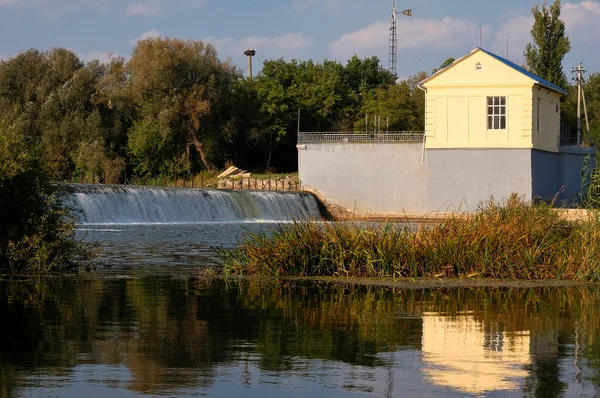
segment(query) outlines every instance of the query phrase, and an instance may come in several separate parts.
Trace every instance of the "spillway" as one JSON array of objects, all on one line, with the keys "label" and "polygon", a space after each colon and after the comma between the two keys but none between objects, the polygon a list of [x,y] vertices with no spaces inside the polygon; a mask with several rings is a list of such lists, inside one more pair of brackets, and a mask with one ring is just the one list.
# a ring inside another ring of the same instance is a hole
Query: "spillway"
[{"label": "spillway", "polygon": [[312,194],[300,192],[238,191],[226,190],[182,188],[71,184],[67,188],[66,203],[74,208],[82,224],[162,224],[232,222],[264,222],[287,221],[298,219],[319,219],[321,215],[318,201]]}]

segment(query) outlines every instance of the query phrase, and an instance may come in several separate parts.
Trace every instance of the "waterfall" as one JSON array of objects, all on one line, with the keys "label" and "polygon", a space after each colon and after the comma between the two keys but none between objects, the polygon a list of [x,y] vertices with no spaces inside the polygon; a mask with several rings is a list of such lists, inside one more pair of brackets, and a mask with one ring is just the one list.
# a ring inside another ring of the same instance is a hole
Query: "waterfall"
[{"label": "waterfall", "polygon": [[295,219],[319,219],[321,215],[317,200],[312,194],[295,192],[233,191],[227,190],[104,185],[68,184],[66,203],[74,209],[82,224],[162,224],[228,222],[258,222],[287,221]]}]

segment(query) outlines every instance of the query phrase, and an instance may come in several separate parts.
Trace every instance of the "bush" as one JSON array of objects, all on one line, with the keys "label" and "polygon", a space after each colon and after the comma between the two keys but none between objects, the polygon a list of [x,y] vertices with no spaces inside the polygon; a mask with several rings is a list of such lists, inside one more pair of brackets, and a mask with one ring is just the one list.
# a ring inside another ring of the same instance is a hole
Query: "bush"
[{"label": "bush", "polygon": [[89,258],[92,253],[91,248],[73,238],[75,222],[68,209],[60,201],[60,189],[52,183],[38,160],[41,156],[34,156],[36,150],[27,146],[22,134],[18,131],[18,123],[9,124],[0,124],[0,273],[32,273],[73,271],[76,267],[77,261]]},{"label": "bush", "polygon": [[550,206],[527,203],[514,197],[502,205],[490,200],[473,214],[453,214],[440,223],[415,226],[392,223],[330,223],[296,222],[292,224],[280,224],[272,236],[249,234],[237,249],[221,252],[225,259],[227,273],[287,276],[412,277],[466,277],[525,279],[564,279],[600,281],[600,212],[590,211],[585,221],[564,221]]}]

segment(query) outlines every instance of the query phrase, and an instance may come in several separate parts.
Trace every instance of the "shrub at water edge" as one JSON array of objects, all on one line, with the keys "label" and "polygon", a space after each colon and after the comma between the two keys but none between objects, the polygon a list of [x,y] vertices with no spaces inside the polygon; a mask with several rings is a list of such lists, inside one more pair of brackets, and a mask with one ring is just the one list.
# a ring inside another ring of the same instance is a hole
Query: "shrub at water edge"
[{"label": "shrub at water edge", "polygon": [[491,199],[477,211],[469,215],[454,214],[439,224],[414,226],[391,223],[330,223],[296,222],[292,224],[281,224],[271,236],[249,234],[238,248],[222,252],[225,262],[225,271],[234,274],[258,274],[280,276],[413,277],[452,277],[475,276],[484,278],[537,279],[566,279],[588,281],[600,281],[600,212],[590,211],[587,219],[579,221],[565,221],[550,206],[531,204],[514,197],[502,204],[497,204]]},{"label": "shrub at water edge", "polygon": [[75,240],[73,236],[75,221],[70,212],[60,201],[60,188],[51,183],[42,165],[38,160],[40,157],[35,148],[28,145],[22,133],[13,127],[0,124],[0,273],[25,273],[62,272],[75,270],[77,261],[87,259],[93,254],[89,246]]}]

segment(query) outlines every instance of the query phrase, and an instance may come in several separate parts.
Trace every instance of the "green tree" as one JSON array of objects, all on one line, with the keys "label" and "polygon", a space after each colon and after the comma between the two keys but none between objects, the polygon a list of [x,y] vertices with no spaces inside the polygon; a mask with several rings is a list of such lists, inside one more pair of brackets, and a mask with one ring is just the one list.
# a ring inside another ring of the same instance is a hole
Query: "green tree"
[{"label": "green tree", "polygon": [[600,73],[597,72],[590,75],[584,87],[585,94],[590,126],[590,130],[593,142],[597,144],[600,143]]},{"label": "green tree", "polygon": [[[241,76],[232,64],[218,60],[216,48],[200,41],[189,41],[167,38],[154,38],[138,42],[126,67],[128,76],[127,85],[130,97],[134,99],[138,120],[153,119],[158,123],[162,139],[166,140],[161,148],[169,150],[160,161],[164,163],[186,155],[190,146],[195,148],[204,167],[209,170],[216,169],[215,162],[222,161],[223,144],[230,141],[234,133],[232,127],[230,109],[233,83]],[[146,153],[135,145],[142,142],[137,139],[130,142],[129,148],[131,154],[138,157]]]},{"label": "green tree", "polygon": [[298,66],[297,61],[287,62],[282,59],[271,61],[265,61],[262,70],[258,75],[252,87],[256,92],[261,105],[260,110],[264,117],[263,124],[259,129],[260,133],[255,135],[255,140],[260,143],[266,154],[266,169],[270,168],[273,155],[281,142],[288,136],[288,132],[293,131],[293,126],[299,105],[297,99],[292,93],[292,86],[296,84],[296,77]]},{"label": "green tree", "polygon": [[[379,88],[370,92],[363,102],[361,110],[363,114],[374,115],[381,117],[381,131],[413,131],[422,130],[423,125],[410,89],[406,82],[401,82],[400,84],[391,86],[387,88]],[[365,131],[365,119],[356,121],[355,130],[361,131]],[[370,120],[370,129],[373,130],[372,123]]]},{"label": "green tree", "polygon": [[90,254],[89,249],[73,238],[74,220],[68,210],[61,202],[61,190],[51,182],[41,163],[37,145],[27,139],[23,131],[23,119],[15,113],[13,121],[6,117],[0,117],[0,219],[2,223],[0,230],[0,273],[38,273],[55,271],[68,271],[76,268],[78,260],[86,257]]},{"label": "green tree", "polygon": [[455,62],[455,58],[451,58],[453,57],[449,58],[440,65],[439,68],[436,68],[432,70],[432,74],[434,74],[443,69],[449,66],[453,63]]},{"label": "green tree", "polygon": [[567,88],[568,83],[563,68],[562,63],[565,56],[571,49],[570,41],[565,32],[565,23],[560,19],[561,11],[561,0],[555,0],[553,4],[548,7],[545,0],[542,6],[536,5],[531,9],[534,17],[534,24],[531,31],[533,42],[527,45],[524,53],[526,66],[532,72],[546,80],[561,87]]}]

